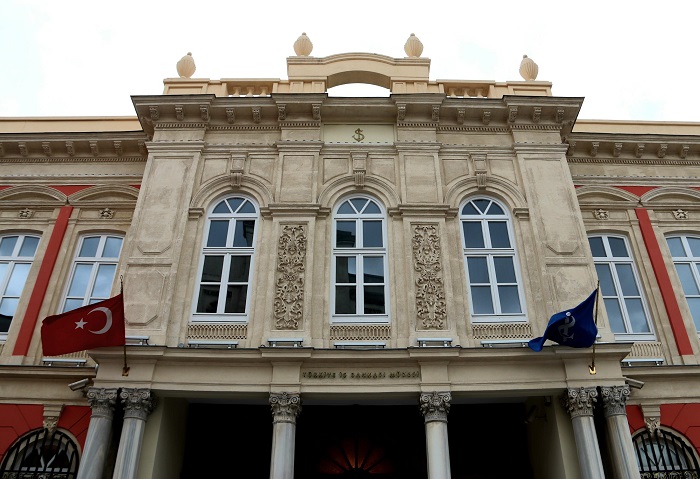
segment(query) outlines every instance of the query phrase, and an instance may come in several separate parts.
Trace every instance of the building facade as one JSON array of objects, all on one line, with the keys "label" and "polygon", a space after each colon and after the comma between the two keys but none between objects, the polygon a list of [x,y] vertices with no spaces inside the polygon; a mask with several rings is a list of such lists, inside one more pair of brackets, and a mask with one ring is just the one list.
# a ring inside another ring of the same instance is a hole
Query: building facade
[{"label": "building facade", "polygon": [[[102,478],[291,477],[465,478],[518,477],[537,479],[698,477],[700,439],[700,124],[576,120],[583,99],[552,96],[550,83],[537,81],[530,59],[522,61],[523,82],[430,81],[429,65],[413,35],[406,44],[406,59],[355,53],[316,58],[302,35],[288,61],[288,79],[195,79],[190,55],[179,62],[180,78],[165,79],[164,95],[132,96],[136,118],[0,118],[0,477]],[[117,295],[123,282],[128,346],[53,357],[42,355],[39,333],[42,318]],[[538,354],[523,346],[544,331],[551,314],[575,306],[595,289],[602,285],[595,349],[575,349],[549,344]],[[387,98],[329,97],[328,88],[349,83],[369,83],[389,89]]]}]

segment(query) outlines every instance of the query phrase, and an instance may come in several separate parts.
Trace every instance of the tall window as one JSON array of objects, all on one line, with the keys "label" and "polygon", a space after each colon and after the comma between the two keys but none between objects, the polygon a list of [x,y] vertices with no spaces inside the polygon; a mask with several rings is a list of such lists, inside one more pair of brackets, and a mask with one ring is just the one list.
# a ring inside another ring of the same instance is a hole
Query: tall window
[{"label": "tall window", "polygon": [[15,314],[39,241],[39,237],[28,235],[11,235],[0,237],[0,340],[5,339],[11,322]]},{"label": "tall window", "polygon": [[193,320],[206,321],[246,321],[249,309],[251,271],[255,250],[256,227],[258,212],[256,205],[249,199],[242,197],[230,197],[217,203],[208,217],[205,234],[205,238],[200,265]]},{"label": "tall window", "polygon": [[676,236],[667,238],[667,241],[689,308],[697,330],[700,332],[700,238],[689,236]]},{"label": "tall window", "polygon": [[123,240],[122,237],[110,235],[90,235],[81,238],[78,250],[74,261],[68,290],[63,305],[62,312],[68,311],[104,300],[110,297]]},{"label": "tall window", "polygon": [[338,206],[334,216],[333,261],[332,273],[333,281],[333,321],[341,322],[366,321],[388,321],[387,300],[387,257],[385,223],[385,216],[378,203],[369,197],[357,196],[344,201]]},{"label": "tall window", "polygon": [[696,478],[700,472],[700,466],[694,450],[679,436],[664,429],[658,429],[652,433],[645,429],[633,436],[633,442],[640,474],[642,479],[665,478]]},{"label": "tall window", "polygon": [[626,238],[618,236],[606,235],[588,237],[602,294],[612,331],[618,335],[628,335],[628,339],[652,339],[653,335],[643,295],[640,288],[634,261],[630,254]]},{"label": "tall window", "polygon": [[473,321],[522,321],[526,319],[523,307],[520,275],[518,269],[509,216],[501,205],[489,198],[475,198],[470,200],[461,208],[460,217],[462,227],[463,249],[470,295],[470,306]]},{"label": "tall window", "polygon": [[0,464],[0,478],[48,478],[74,479],[77,475],[79,460],[78,448],[71,437],[59,430],[50,433],[45,429],[38,429],[19,438],[8,450]]}]

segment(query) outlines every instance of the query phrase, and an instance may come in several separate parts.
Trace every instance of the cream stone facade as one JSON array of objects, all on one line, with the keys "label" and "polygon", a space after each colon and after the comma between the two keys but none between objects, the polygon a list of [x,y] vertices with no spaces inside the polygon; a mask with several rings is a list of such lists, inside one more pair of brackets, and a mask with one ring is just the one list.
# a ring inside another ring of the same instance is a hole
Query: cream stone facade
[{"label": "cream stone facade", "polygon": [[[429,80],[429,64],[415,35],[408,39],[405,59],[358,52],[313,58],[311,41],[303,34],[288,61],[288,79],[197,79],[191,54],[178,63],[179,78],[165,79],[163,95],[132,96],[137,118],[0,118],[0,265],[6,265],[0,295],[0,477],[27,477],[31,467],[43,467],[57,478],[183,478],[227,475],[278,478],[382,477],[453,478],[518,477],[538,479],[619,478],[698,477],[700,441],[700,247],[700,124],[576,120],[584,98],[553,97],[550,83],[536,80],[537,66],[526,57],[520,69],[526,81]],[[39,333],[42,318],[97,299],[99,287],[117,293],[123,276],[129,372],[125,375],[122,348],[102,348],[53,359],[42,354]],[[548,344],[540,354],[525,347],[528,340],[542,334],[551,314],[574,306],[590,294],[600,279],[603,289],[595,351]],[[346,98],[328,96],[328,88],[349,83],[368,83],[389,89],[388,97]],[[32,458],[31,451],[55,458],[56,470]]]}]

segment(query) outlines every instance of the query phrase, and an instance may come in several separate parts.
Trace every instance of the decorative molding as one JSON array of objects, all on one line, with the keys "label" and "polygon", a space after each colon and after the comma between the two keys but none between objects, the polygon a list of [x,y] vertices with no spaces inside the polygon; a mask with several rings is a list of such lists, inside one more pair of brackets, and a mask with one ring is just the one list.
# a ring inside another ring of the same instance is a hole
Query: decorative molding
[{"label": "decorative molding", "polygon": [[352,163],[354,179],[355,186],[362,189],[365,185],[365,179],[367,168],[368,152],[353,152],[351,156],[352,156]]},{"label": "decorative molding", "polygon": [[351,341],[373,340],[378,341],[391,339],[391,329],[390,325],[369,324],[365,325],[339,324],[330,326],[330,340]]},{"label": "decorative molding", "polygon": [[405,103],[397,103],[397,121],[400,122],[404,121],[406,116],[406,109],[407,107]]},{"label": "decorative molding", "polygon": [[608,220],[609,218],[609,211],[602,209],[598,209],[593,212],[594,217],[599,220]]},{"label": "decorative molding", "polygon": [[93,156],[98,156],[99,154],[99,150],[97,141],[89,141],[90,150]]},{"label": "decorative molding", "polygon": [[510,106],[509,109],[508,119],[508,123],[512,123],[516,121],[518,112],[518,107],[516,106]]},{"label": "decorative molding", "polygon": [[236,188],[240,188],[247,158],[247,154],[242,154],[232,153],[231,156],[230,182],[232,187]]},{"label": "decorative molding", "polygon": [[203,122],[207,123],[210,121],[210,117],[209,108],[207,105],[202,105],[199,107],[200,111],[200,115]]},{"label": "decorative molding", "polygon": [[247,338],[247,324],[215,323],[189,323],[187,330],[187,338],[197,340],[243,340]]},{"label": "decorative molding", "polygon": [[478,189],[483,189],[486,187],[486,183],[488,171],[487,166],[487,154],[473,154],[469,156],[472,161],[472,165],[475,175]]},{"label": "decorative molding", "polygon": [[18,147],[21,155],[24,157],[28,156],[28,148],[26,142],[18,142]]},{"label": "decorative molding", "polygon": [[55,432],[63,407],[63,404],[45,404],[43,410],[43,428],[47,430],[48,434],[51,435]]},{"label": "decorative molding", "polygon": [[145,141],[141,140],[140,140],[137,142],[137,146],[140,154],[145,157],[148,153],[145,143]]},{"label": "decorative molding", "polygon": [[677,210],[672,211],[673,215],[676,220],[685,220],[689,219],[689,213],[686,211],[681,209],[677,209]]},{"label": "decorative molding", "polygon": [[184,109],[182,105],[175,105],[174,110],[175,108],[175,115],[177,120],[182,121],[184,120]]},{"label": "decorative molding", "polygon": [[686,158],[690,148],[690,145],[682,145],[679,154],[680,158],[684,159]]},{"label": "decorative molding", "polygon": [[562,123],[564,119],[565,112],[564,108],[559,108],[556,110],[555,121],[557,123]]},{"label": "decorative molding", "polygon": [[661,424],[660,423],[660,417],[645,417],[644,422],[645,420],[645,426],[649,433],[653,434],[659,429],[660,429]]},{"label": "decorative molding", "polygon": [[321,104],[312,104],[312,117],[314,121],[318,121],[319,123],[321,120]]},{"label": "decorative molding", "polygon": [[568,163],[577,164],[593,163],[598,164],[620,164],[643,165],[653,165],[676,166],[697,166],[698,162],[694,160],[676,160],[666,159],[653,161],[648,159],[622,158],[610,159],[612,158],[600,158],[578,157],[567,158]]},{"label": "decorative molding", "polygon": [[113,210],[109,208],[106,208],[99,210],[99,218],[102,219],[111,219],[113,218],[115,214],[114,210]]},{"label": "decorative molding", "polygon": [[638,143],[635,148],[635,155],[637,158],[641,158],[644,152],[645,146],[645,144],[643,143]]},{"label": "decorative molding", "polygon": [[[442,125],[437,127],[437,131],[446,131],[469,132],[474,132],[497,133],[508,133],[513,129],[508,127],[488,126],[468,126],[464,125],[460,126],[456,125]],[[445,147],[452,146],[446,144]],[[456,145],[461,147],[462,145]]]},{"label": "decorative molding", "polygon": [[286,119],[286,105],[284,104],[279,104],[277,105],[278,111],[278,121],[285,121]]},{"label": "decorative molding", "polygon": [[594,157],[597,155],[599,146],[599,142],[592,142],[591,145],[590,156]]},{"label": "decorative molding", "polygon": [[576,141],[570,140],[569,143],[566,153],[566,156],[569,156],[573,155],[576,147]]},{"label": "decorative molding", "polygon": [[122,141],[116,140],[114,141],[113,142],[114,150],[117,156],[121,156],[123,153]]},{"label": "decorative molding", "polygon": [[647,430],[652,434],[656,432],[661,426],[660,417],[661,413],[660,409],[660,405],[646,404],[642,403],[641,406],[642,413]]},{"label": "decorative molding", "polygon": [[657,157],[660,158],[664,158],[667,152],[668,146],[668,144],[660,144],[658,149],[657,152]]},{"label": "decorative molding", "polygon": [[252,116],[253,122],[257,124],[261,122],[261,107],[252,107]]},{"label": "decorative molding", "polygon": [[415,224],[412,245],[414,264],[414,269],[418,274],[415,281],[416,285],[416,314],[423,329],[446,329],[446,306],[444,286],[442,276],[440,239],[438,233],[437,224]]},{"label": "decorative molding", "polygon": [[278,423],[288,423],[295,424],[297,417],[301,411],[301,401],[299,393],[284,393],[270,393],[269,403],[271,407],[273,419],[273,424]]},{"label": "decorative molding", "polygon": [[433,105],[432,108],[432,121],[437,122],[439,121],[440,113],[440,105]]},{"label": "decorative molding", "polygon": [[52,151],[50,142],[44,141],[46,142],[42,142],[42,149],[44,153],[44,155],[48,157],[52,156]]},{"label": "decorative molding", "polygon": [[90,387],[88,390],[86,395],[88,403],[92,410],[92,416],[112,419],[116,402],[118,389],[114,388],[100,388]]},{"label": "decorative molding", "polygon": [[539,123],[541,118],[541,114],[542,108],[540,107],[534,107],[533,110],[532,117],[532,121],[535,123]]},{"label": "decorative molding", "polygon": [[229,124],[233,124],[235,121],[235,109],[233,108],[226,108],[225,110],[227,121]]},{"label": "decorative molding", "polygon": [[28,219],[32,217],[34,215],[35,211],[27,208],[24,208],[18,212],[18,218],[21,219]]},{"label": "decorative molding", "polygon": [[43,428],[47,430],[49,435],[51,435],[55,432],[59,418],[58,416],[44,416],[43,421]]},{"label": "decorative molding", "polygon": [[489,124],[491,120],[491,112],[487,110],[483,112],[482,117],[482,123],[485,125],[489,125]]},{"label": "decorative molding", "polygon": [[150,106],[148,107],[149,111],[149,114],[152,121],[158,121],[160,117],[159,107],[157,106]]},{"label": "decorative molding", "polygon": [[530,323],[488,323],[484,324],[473,324],[473,332],[475,340],[504,339],[528,339],[533,337]]},{"label": "decorative molding", "polygon": [[462,124],[464,123],[465,116],[466,110],[462,108],[461,108],[457,110],[457,123],[461,125]]},{"label": "decorative molding", "polygon": [[626,406],[627,400],[630,394],[630,387],[627,385],[623,385],[619,386],[601,386],[600,388],[605,417],[608,417],[616,415],[626,415]]},{"label": "decorative molding", "polygon": [[447,422],[447,417],[450,409],[451,397],[451,392],[439,392],[435,391],[431,393],[421,393],[420,398],[420,408],[421,412],[424,416],[426,423],[435,421],[442,422]]},{"label": "decorative molding", "polygon": [[584,416],[593,416],[593,407],[597,401],[598,393],[595,387],[589,388],[581,387],[579,388],[568,388],[566,392],[561,396],[561,401],[562,405],[570,415],[573,418]]},{"label": "decorative molding", "polygon": [[305,266],[307,243],[306,228],[303,224],[284,225],[278,241],[276,276],[276,289],[274,303],[274,316],[276,329],[298,329],[303,317],[305,274]]},{"label": "decorative molding", "polygon": [[613,156],[615,157],[619,157],[621,153],[623,145],[624,144],[620,142],[616,142],[615,144],[614,142],[613,152]]},{"label": "decorative molding", "polygon": [[140,419],[145,421],[156,405],[156,399],[149,388],[122,388],[119,395],[124,411],[124,419],[131,418]]}]

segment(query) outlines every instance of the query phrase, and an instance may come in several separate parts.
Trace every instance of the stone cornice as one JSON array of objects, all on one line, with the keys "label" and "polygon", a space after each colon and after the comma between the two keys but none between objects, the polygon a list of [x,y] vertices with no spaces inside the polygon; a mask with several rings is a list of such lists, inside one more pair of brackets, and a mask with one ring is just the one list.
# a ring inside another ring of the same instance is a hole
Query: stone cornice
[{"label": "stone cornice", "polygon": [[54,133],[0,134],[0,161],[53,162],[120,161],[145,161],[147,154],[147,136],[142,132],[76,132]]},{"label": "stone cornice", "polygon": [[300,203],[298,204],[284,203],[278,204],[270,204],[266,207],[261,208],[261,214],[264,218],[273,217],[280,217],[284,216],[295,217],[327,217],[330,213],[330,209],[317,204],[306,204]]}]

